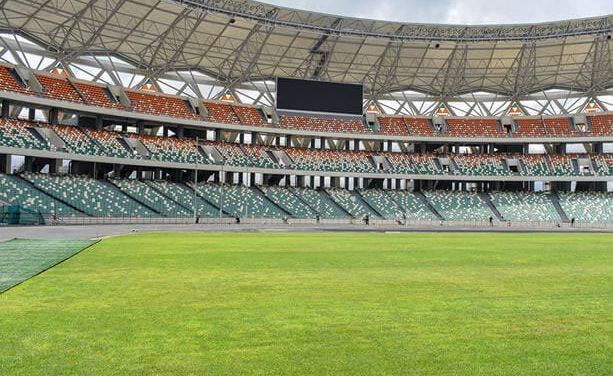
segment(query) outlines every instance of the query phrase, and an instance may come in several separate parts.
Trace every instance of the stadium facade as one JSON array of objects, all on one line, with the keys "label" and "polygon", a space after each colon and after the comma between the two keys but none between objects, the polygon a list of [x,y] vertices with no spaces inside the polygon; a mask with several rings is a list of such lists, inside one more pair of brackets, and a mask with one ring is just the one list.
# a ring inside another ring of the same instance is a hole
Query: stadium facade
[{"label": "stadium facade", "polygon": [[[612,16],[529,25],[468,26],[408,24],[347,18],[282,8],[250,1],[166,1],[153,4],[136,0],[92,1],[4,1],[0,21],[0,97],[3,102],[0,123],[0,202],[4,207],[1,222],[74,222],[164,220],[187,218],[255,218],[350,221],[367,217],[382,221],[417,221],[581,223],[613,224],[613,111]],[[363,85],[362,115],[277,109],[276,79],[280,77]]]}]

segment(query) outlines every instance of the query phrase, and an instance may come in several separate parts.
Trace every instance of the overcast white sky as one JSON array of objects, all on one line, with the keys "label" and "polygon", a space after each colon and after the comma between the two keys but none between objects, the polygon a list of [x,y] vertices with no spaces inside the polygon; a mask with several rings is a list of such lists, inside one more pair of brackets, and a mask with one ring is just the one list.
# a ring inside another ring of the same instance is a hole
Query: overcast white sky
[{"label": "overcast white sky", "polygon": [[613,0],[259,0],[277,5],[339,15],[406,22],[448,23],[455,24],[530,23],[613,14]]}]

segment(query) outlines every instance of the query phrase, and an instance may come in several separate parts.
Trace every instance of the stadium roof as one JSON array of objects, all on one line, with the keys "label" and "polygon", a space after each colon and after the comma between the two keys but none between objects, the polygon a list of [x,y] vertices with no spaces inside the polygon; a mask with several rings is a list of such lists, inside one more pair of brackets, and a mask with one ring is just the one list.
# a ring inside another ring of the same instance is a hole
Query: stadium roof
[{"label": "stadium roof", "polygon": [[81,55],[98,53],[113,54],[152,74],[183,69],[198,70],[229,85],[278,77],[298,77],[365,84],[369,98],[395,91],[412,90],[444,97],[480,91],[516,96],[553,88],[591,92],[613,87],[612,42],[613,16],[536,24],[473,26],[398,23],[342,17],[280,7],[246,0],[5,0],[0,2],[0,31],[20,34],[43,45],[60,60],[68,61]]}]

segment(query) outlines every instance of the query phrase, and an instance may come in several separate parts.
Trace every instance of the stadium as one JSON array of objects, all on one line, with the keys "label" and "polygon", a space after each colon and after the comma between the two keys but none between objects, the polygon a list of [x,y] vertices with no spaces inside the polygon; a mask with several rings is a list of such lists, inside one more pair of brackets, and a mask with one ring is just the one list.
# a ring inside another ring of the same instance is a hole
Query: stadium
[{"label": "stadium", "polygon": [[546,22],[471,25],[386,21],[329,14],[245,0],[12,0],[0,2],[0,345],[0,374],[603,374],[611,373],[613,204],[613,14]]}]

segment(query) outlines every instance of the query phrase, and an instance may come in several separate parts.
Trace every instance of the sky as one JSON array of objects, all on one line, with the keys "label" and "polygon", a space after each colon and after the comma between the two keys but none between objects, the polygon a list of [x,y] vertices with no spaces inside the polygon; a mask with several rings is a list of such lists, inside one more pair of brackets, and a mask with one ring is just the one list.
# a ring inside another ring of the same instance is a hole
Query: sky
[{"label": "sky", "polygon": [[613,14],[613,0],[456,0],[259,0],[263,2],[277,5],[345,16],[404,22],[458,24],[533,23]]}]

